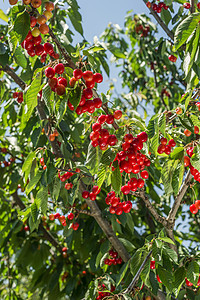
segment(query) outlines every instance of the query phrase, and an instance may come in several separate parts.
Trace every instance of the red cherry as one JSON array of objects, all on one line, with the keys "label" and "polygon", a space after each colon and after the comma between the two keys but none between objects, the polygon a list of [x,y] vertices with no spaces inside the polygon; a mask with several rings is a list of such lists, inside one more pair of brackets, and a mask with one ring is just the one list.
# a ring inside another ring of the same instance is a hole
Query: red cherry
[{"label": "red cherry", "polygon": [[120,207],[116,207],[115,211],[116,215],[121,215],[123,213],[123,209]]},{"label": "red cherry", "polygon": [[85,199],[89,198],[89,192],[87,191],[83,191],[82,193],[82,197]]},{"label": "red cherry", "polygon": [[34,48],[34,44],[33,40],[25,40],[24,44],[24,48],[27,50],[35,49]]},{"label": "red cherry", "polygon": [[131,134],[126,134],[124,137],[124,141],[128,143],[132,143],[133,139],[133,135]]},{"label": "red cherry", "polygon": [[155,261],[153,259],[150,263],[150,269],[155,269]]},{"label": "red cherry", "polygon": [[145,183],[143,179],[139,178],[137,181],[137,184],[138,188],[142,188],[143,187]]},{"label": "red cherry", "polygon": [[190,158],[188,156],[184,156],[184,166],[186,167],[190,165]]},{"label": "red cherry", "polygon": [[96,108],[100,108],[102,105],[102,100],[99,98],[94,98],[93,100],[95,107]]},{"label": "red cherry", "polygon": [[82,96],[80,101],[79,106],[83,106],[84,105],[86,101],[85,97]]},{"label": "red cherry", "polygon": [[[197,283],[197,286],[200,286],[200,275]],[[200,9],[200,2],[199,4],[198,2],[199,6],[198,8]]]},{"label": "red cherry", "polygon": [[43,45],[39,44],[40,45],[36,45],[35,48],[35,54],[38,56],[42,55],[44,51],[44,49]]},{"label": "red cherry", "polygon": [[168,143],[169,146],[173,148],[174,147],[176,146],[176,141],[175,143],[174,139],[170,139]]},{"label": "red cherry", "polygon": [[105,115],[100,115],[98,118],[98,122],[101,124],[105,123],[105,122],[107,118],[107,116]]},{"label": "red cherry", "polygon": [[107,142],[110,146],[112,146],[116,145],[118,141],[115,135],[109,135]]},{"label": "red cherry", "polygon": [[[104,261],[104,264],[109,265],[109,259],[107,257]],[[100,299],[101,299],[101,298],[100,297]]]},{"label": "red cherry", "polygon": [[62,84],[58,84],[55,89],[55,92],[60,96],[65,94],[65,86]]},{"label": "red cherry", "polygon": [[81,69],[76,69],[73,71],[73,75],[75,79],[76,77],[76,80],[78,80],[82,78],[83,73]]},{"label": "red cherry", "polygon": [[[42,38],[40,35],[36,37],[33,37],[33,41],[34,45],[38,45],[41,44],[42,40]],[[44,45],[43,47],[43,53],[44,51]]]},{"label": "red cherry", "polygon": [[198,209],[195,204],[191,204],[193,205],[190,205],[190,211],[192,214],[196,214],[198,211]]},{"label": "red cherry", "polygon": [[197,206],[197,209],[200,209],[200,200],[196,200],[195,203],[196,208]]},{"label": "red cherry", "polygon": [[64,71],[64,65],[61,63],[58,64],[54,67],[55,73],[60,74],[62,74]]},{"label": "red cherry", "polygon": [[197,8],[200,9],[200,2],[198,3],[197,4]]},{"label": "red cherry", "polygon": [[73,213],[69,213],[67,217],[69,221],[70,220],[73,220],[74,216],[74,214]]},{"label": "red cherry", "polygon": [[45,43],[44,44],[44,49],[46,53],[51,55],[54,51],[53,45],[47,42]]},{"label": "red cherry", "polygon": [[88,71],[83,72],[83,74],[82,75],[84,80],[87,81],[92,81],[93,79],[93,72],[88,70]]},{"label": "red cherry", "polygon": [[124,213],[129,213],[131,211],[132,207],[132,202],[131,204],[129,203],[125,203],[127,204],[123,205],[123,209]]},{"label": "red cherry", "polygon": [[92,126],[93,131],[100,131],[101,127],[101,124],[99,123],[94,123]]},{"label": "red cherry", "polygon": [[18,98],[18,92],[14,92],[13,94],[13,98]]},{"label": "red cherry", "polygon": [[167,143],[167,139],[163,137],[162,137],[160,141],[160,142],[162,145],[166,145]]},{"label": "red cherry", "polygon": [[109,209],[109,211],[111,214],[115,214],[115,207],[110,206]]},{"label": "red cherry", "polygon": [[148,138],[148,136],[146,132],[142,132],[137,135],[137,136],[139,139],[140,140],[143,142],[146,142]]},{"label": "red cherry", "polygon": [[95,85],[95,81],[93,80],[91,81],[86,81],[85,84],[87,88],[93,89]]},{"label": "red cherry", "polygon": [[30,26],[33,27],[37,24],[37,20],[34,16],[30,16]]},{"label": "red cherry", "polygon": [[188,278],[185,278],[186,285],[189,286],[193,286],[193,282],[192,284],[191,282],[186,279]]},{"label": "red cherry", "polygon": [[165,147],[165,152],[164,150],[165,154],[169,155],[171,152],[171,147],[167,145]]},{"label": "red cherry", "polygon": [[25,39],[25,41],[29,41],[32,40],[33,37],[31,31],[29,31]]},{"label": "red cherry", "polygon": [[184,132],[184,133],[188,138],[191,134],[191,130],[190,132],[188,129],[185,129]]},{"label": "red cherry", "polygon": [[98,131],[94,132],[94,131],[90,133],[90,139],[93,141],[98,140],[100,135],[99,136],[99,132]]},{"label": "red cherry", "polygon": [[126,195],[130,193],[130,186],[126,185],[121,187],[121,192]]},{"label": "red cherry", "polygon": [[102,189],[97,186],[93,186],[92,191],[95,195],[99,194],[101,190]]},{"label": "red cherry", "polygon": [[159,283],[163,283],[162,282],[160,279],[160,278],[158,274],[156,277]]},{"label": "red cherry", "polygon": [[50,214],[49,216],[49,220],[52,221],[55,219],[54,214]]},{"label": "red cherry", "polygon": [[53,68],[51,67],[47,67],[49,68],[45,69],[45,73],[46,77],[51,78],[53,78],[55,74],[55,72]]},{"label": "red cherry", "polygon": [[114,207],[115,207],[119,204],[120,200],[119,197],[113,197],[115,198],[110,200],[110,204]]},{"label": "red cherry", "polygon": [[89,197],[92,201],[95,201],[96,199],[96,194],[95,194],[92,192],[90,192]]},{"label": "red cherry", "polygon": [[67,80],[65,78],[61,77],[58,78],[58,83],[64,85],[66,88],[67,86]]},{"label": "red cherry", "polygon": [[67,247],[63,247],[62,250],[62,252],[66,252],[67,251]]},{"label": "red cherry", "polygon": [[97,83],[101,83],[103,80],[103,76],[99,73],[95,73],[93,76],[94,81]]},{"label": "red cherry", "polygon": [[75,222],[77,223],[72,223],[71,228],[76,231],[79,227],[79,223]]},{"label": "red cherry", "polygon": [[195,134],[199,134],[199,130],[198,126],[194,126],[194,132]]},{"label": "red cherry", "polygon": [[183,4],[183,7],[186,9],[190,9],[191,6],[190,3],[187,2]]},{"label": "red cherry", "polygon": [[55,213],[54,216],[55,219],[59,219],[60,215],[59,213]]},{"label": "red cherry", "polygon": [[113,114],[114,118],[118,120],[122,117],[122,113],[121,110],[116,110]]},{"label": "red cherry", "polygon": [[178,58],[173,55],[169,55],[168,58],[171,62],[176,62],[177,59]]},{"label": "red cherry", "polygon": [[83,97],[85,97],[87,99],[91,99],[93,95],[93,93],[92,89],[88,88],[87,88],[83,90]]},{"label": "red cherry", "polygon": [[148,179],[149,175],[147,171],[145,170],[140,173],[140,174],[142,178],[147,179]]},{"label": "red cherry", "polygon": [[54,87],[55,89],[58,83],[58,81],[56,77],[52,77],[54,78],[50,78],[48,82],[50,87],[54,89]]}]

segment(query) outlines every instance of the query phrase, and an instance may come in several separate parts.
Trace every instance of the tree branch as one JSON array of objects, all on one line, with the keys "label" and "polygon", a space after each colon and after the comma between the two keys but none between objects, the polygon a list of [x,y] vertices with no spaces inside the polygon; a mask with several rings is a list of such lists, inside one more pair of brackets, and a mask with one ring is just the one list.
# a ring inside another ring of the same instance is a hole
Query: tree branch
[{"label": "tree branch", "polygon": [[[163,22],[159,15],[150,7],[149,9],[151,13],[162,28],[171,39],[174,40],[174,35],[172,31],[171,32],[167,25]],[[145,4],[146,6],[146,1],[144,0],[143,1]]]},{"label": "tree branch", "polygon": [[123,294],[127,294],[131,292],[134,288],[136,285],[140,275],[146,264],[148,260],[152,253],[152,250],[151,250],[146,257],[140,267],[133,279],[127,288],[123,293]]},{"label": "tree branch", "polygon": [[190,9],[191,13],[194,13],[195,11],[195,0],[190,0],[191,8]]},{"label": "tree branch", "polygon": [[24,90],[26,87],[26,85],[24,81],[11,69],[9,65],[6,64],[5,66],[2,66],[3,71],[7,73],[14,81],[17,84]]}]

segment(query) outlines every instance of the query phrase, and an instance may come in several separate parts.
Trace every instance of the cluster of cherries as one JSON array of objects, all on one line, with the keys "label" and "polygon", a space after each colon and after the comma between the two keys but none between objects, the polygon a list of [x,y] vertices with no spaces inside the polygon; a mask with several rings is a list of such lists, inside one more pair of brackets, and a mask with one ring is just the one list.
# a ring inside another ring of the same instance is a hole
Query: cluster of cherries
[{"label": "cluster of cherries", "polygon": [[[2,162],[4,166],[4,167],[8,167],[9,166],[14,162],[15,162],[15,157],[12,157],[12,155],[9,159],[9,161],[4,160],[3,162],[2,160]],[[3,147],[4,148],[0,148],[0,152],[6,154],[7,152],[7,148]],[[0,162],[0,167],[1,165],[1,160]]]},{"label": "cluster of cherries", "polygon": [[[151,270],[155,269],[155,260],[151,260],[150,263],[150,269],[153,269]],[[158,274],[156,276],[158,282],[161,283],[162,283],[162,282]]]},{"label": "cluster of cherries", "polygon": [[62,250],[62,254],[65,259],[67,256],[67,247],[63,247]]},{"label": "cluster of cherries", "polygon": [[[80,173],[80,169],[78,168],[75,169],[77,170],[73,173],[74,172],[65,172],[62,176],[59,171],[58,173],[58,176],[61,181],[64,182],[69,179],[76,173]],[[68,182],[66,183],[65,184],[65,188],[66,190],[70,190],[73,186],[73,184]],[[68,170],[71,171],[71,169]]]},{"label": "cluster of cherries", "polygon": [[113,134],[109,134],[109,133],[108,129],[104,128],[102,128],[103,124],[107,123],[108,125],[113,124],[113,123],[115,119],[117,120],[121,118],[122,114],[121,110],[118,110],[114,112],[114,114],[105,115],[101,115],[98,117],[98,121],[92,125],[92,130],[93,130],[90,134],[91,145],[94,147],[95,147],[99,146],[101,150],[105,150],[109,147],[107,146],[112,146],[116,145],[118,141],[115,135]]},{"label": "cluster of cherries", "polygon": [[[49,220],[51,221],[55,221],[53,220],[58,219],[63,226],[65,227],[67,225],[66,221],[66,217],[63,215],[58,214],[60,213],[56,213],[54,214],[50,214],[49,216]],[[71,228],[76,231],[79,227],[79,223],[75,222],[76,223],[72,223],[70,227]],[[74,219],[74,215],[73,213],[69,213],[67,217],[67,219],[71,221],[72,220]]]},{"label": "cluster of cherries", "polygon": [[116,195],[114,191],[112,191],[108,193],[106,198],[105,201],[107,205],[110,205],[109,210],[110,213],[112,214],[121,215],[124,211],[124,213],[128,213],[130,212],[132,208],[132,204],[130,200],[126,201],[120,202],[120,198],[118,197],[116,197]]},{"label": "cluster of cherries", "polygon": [[171,153],[171,148],[175,147],[176,145],[176,141],[175,143],[174,139],[170,139],[167,145],[167,138],[162,137],[160,140],[160,145],[158,147],[157,151],[159,154],[163,154],[164,153],[168,155]]},{"label": "cluster of cherries", "polygon": [[[184,8],[186,9],[190,9],[191,5],[189,2],[185,2],[183,5]],[[200,9],[200,3],[197,3],[197,8]]]},{"label": "cluster of cherries", "polygon": [[16,98],[18,103],[22,103],[23,101],[23,92],[14,92],[13,95],[13,97],[15,100]]},{"label": "cluster of cherries", "polygon": [[138,35],[140,32],[140,37],[146,37],[148,34],[150,30],[150,26],[148,25],[143,26],[142,24],[138,24],[135,26],[135,30]]},{"label": "cluster of cherries", "polygon": [[109,266],[113,265],[122,264],[122,262],[123,262],[121,257],[118,257],[118,253],[112,249],[110,250],[109,251],[109,256],[112,258],[107,258],[104,260],[104,264]]},{"label": "cluster of cherries", "polygon": [[111,287],[110,292],[105,292],[103,291],[108,289],[106,288],[105,284],[102,284],[98,286],[98,297],[97,295],[96,300],[104,299],[106,297],[110,297],[112,292],[116,291],[115,290],[115,288],[112,284]]},{"label": "cluster of cherries", "polygon": [[168,56],[168,59],[172,62],[176,62],[177,58],[177,57],[171,54],[171,55]]},{"label": "cluster of cherries", "polygon": [[[92,89],[94,88],[96,83],[101,83],[103,80],[103,76],[99,73],[93,73],[92,71],[88,70],[84,71],[84,72],[80,69],[75,69],[73,72],[73,77],[70,79],[69,84],[72,87],[74,87],[77,81],[83,78],[85,82],[86,87],[82,92],[82,96],[78,106],[76,109],[76,112],[79,116],[83,113],[89,112],[90,113],[94,113],[96,109],[100,108],[102,105],[102,101],[99,97],[91,99],[93,97],[93,93]],[[68,100],[68,106],[70,110],[74,111],[74,107]]]},{"label": "cluster of cherries", "polygon": [[153,2],[148,1],[146,4],[146,6],[149,8],[153,8],[151,9],[157,12],[157,13],[161,13],[162,9],[168,10],[169,7],[163,2],[160,2],[157,4]]},{"label": "cluster of cherries", "polygon": [[40,164],[43,168],[43,170],[46,170],[47,166],[45,164],[43,156],[40,160]]}]

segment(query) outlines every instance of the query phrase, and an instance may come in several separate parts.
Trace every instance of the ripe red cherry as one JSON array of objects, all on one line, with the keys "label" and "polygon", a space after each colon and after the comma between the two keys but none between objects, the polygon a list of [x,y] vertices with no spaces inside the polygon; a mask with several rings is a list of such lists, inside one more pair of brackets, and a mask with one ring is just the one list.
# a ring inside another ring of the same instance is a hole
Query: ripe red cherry
[{"label": "ripe red cherry", "polygon": [[190,3],[186,2],[183,4],[183,7],[186,9],[190,9],[191,6]]},{"label": "ripe red cherry", "polygon": [[147,141],[148,137],[147,133],[146,132],[142,132],[138,134],[137,137],[138,137],[140,141],[145,142]]},{"label": "ripe red cherry", "polygon": [[25,40],[24,44],[24,48],[27,50],[33,49],[34,48],[34,44],[33,40]]},{"label": "ripe red cherry", "polygon": [[126,185],[121,187],[121,192],[126,195],[130,193],[130,186]]},{"label": "ripe red cherry", "polygon": [[197,209],[200,209],[200,200],[196,200],[195,203],[196,208],[197,206]]},{"label": "ripe red cherry", "polygon": [[93,99],[94,103],[94,104],[96,108],[100,108],[102,105],[102,100],[99,98],[95,98]]},{"label": "ripe red cherry", "polygon": [[37,20],[34,16],[30,16],[30,26],[33,27],[36,25],[37,21]]},{"label": "ripe red cherry", "polygon": [[115,207],[110,206],[109,209],[109,211],[111,214],[115,214]]},{"label": "ripe red cherry", "polygon": [[110,204],[114,207],[118,206],[119,202],[120,202],[120,198],[118,197],[114,197],[114,199],[110,200]]},{"label": "ripe red cherry", "polygon": [[109,133],[108,130],[103,128],[103,130],[102,128],[99,132],[101,136],[103,139],[107,139],[109,137]]},{"label": "ripe red cherry", "polygon": [[55,213],[54,216],[55,219],[59,219],[60,215],[59,213]]},{"label": "ripe red cherry", "polygon": [[67,80],[65,78],[61,77],[58,78],[58,83],[64,85],[66,88],[67,86]]},{"label": "ripe red cherry", "polygon": [[189,286],[193,286],[193,282],[192,284],[191,282],[186,279],[188,278],[185,278],[186,285]]},{"label": "ripe red cherry", "polygon": [[94,131],[90,133],[90,139],[93,141],[98,140],[100,135],[99,136],[99,132],[97,131],[94,132]]},{"label": "ripe red cherry", "polygon": [[176,146],[176,141],[175,143],[174,139],[170,139],[168,143],[169,146],[173,148],[174,147]]},{"label": "ripe red cherry", "polygon": [[82,75],[84,80],[87,81],[92,81],[93,79],[93,72],[88,70],[88,71],[83,72],[83,74]]},{"label": "ripe red cherry", "polygon": [[101,124],[105,123],[105,122],[107,118],[107,116],[105,115],[100,115],[98,118],[98,122]]},{"label": "ripe red cherry", "polygon": [[120,110],[116,110],[113,114],[114,118],[118,120],[122,117],[122,111]]},{"label": "ripe red cherry", "polygon": [[173,55],[169,55],[168,58],[171,62],[176,62],[177,59],[178,58]]},{"label": "ripe red cherry", "polygon": [[109,259],[107,257],[104,261],[104,264],[109,265]]},{"label": "ripe red cherry", "polygon": [[50,214],[49,216],[49,220],[52,221],[55,219],[54,214]]},{"label": "ripe red cherry", "polygon": [[55,92],[60,96],[65,94],[65,86],[61,84],[58,84],[55,89]]},{"label": "ripe red cherry", "polygon": [[[199,280],[198,278],[197,286],[200,286],[200,274],[199,276]],[[200,4],[199,2],[198,5],[199,4]],[[200,6],[200,5],[199,5],[199,6]]]},{"label": "ripe red cherry", "polygon": [[50,11],[54,10],[54,3],[49,1],[50,2],[45,2],[45,9],[48,11]]},{"label": "ripe red cherry", "polygon": [[117,141],[118,141],[115,135],[109,135],[107,142],[110,146],[112,146],[116,145]]},{"label": "ripe red cherry", "polygon": [[53,68],[51,67],[47,67],[49,68],[45,69],[45,73],[46,77],[51,78],[53,78],[55,74],[55,72]]},{"label": "ripe red cherry", "polygon": [[96,193],[96,195],[100,193],[101,190],[102,189],[97,186],[93,186],[92,191],[95,195]]},{"label": "ripe red cherry", "polygon": [[74,107],[69,101],[69,99],[67,103],[67,104],[70,110],[74,111]]},{"label": "ripe red cherry", "polygon": [[143,187],[145,183],[143,179],[139,178],[137,181],[137,184],[138,188],[142,188]]},{"label": "ripe red cherry", "polygon": [[182,114],[182,108],[178,107],[176,109],[176,114],[178,115]]},{"label": "ripe red cherry", "polygon": [[193,205],[190,205],[190,210],[192,214],[196,214],[198,211],[198,209],[195,204],[191,204]]},{"label": "ripe red cherry", "polygon": [[125,203],[127,204],[123,205],[123,209],[124,213],[129,213],[131,211],[132,207],[132,202],[131,204],[129,203]]},{"label": "ripe red cherry", "polygon": [[160,141],[160,142],[162,145],[166,145],[167,143],[167,139],[163,137],[162,137]]},{"label": "ripe red cherry", "polygon": [[67,251],[67,247],[63,247],[62,250],[62,252],[66,252]]},{"label": "ripe red cherry", "polygon": [[[38,45],[41,44],[42,40],[42,38],[40,35],[36,37],[33,37],[33,41],[34,45]],[[44,45],[43,47],[43,53],[44,51]]]},{"label": "ripe red cherry", "polygon": [[92,126],[92,130],[95,131],[99,131],[101,128],[101,124],[99,123],[94,123]]},{"label": "ripe red cherry", "polygon": [[86,81],[85,84],[87,88],[93,89],[95,85],[95,81],[93,80],[89,81]]},{"label": "ripe red cherry", "polygon": [[54,89],[54,87],[55,89],[58,83],[58,81],[56,77],[52,77],[54,78],[50,78],[48,82],[50,87]]},{"label": "ripe red cherry", "polygon": [[74,214],[73,213],[69,213],[67,217],[69,220],[73,220],[74,216]]},{"label": "ripe red cherry", "polygon": [[145,170],[140,173],[140,174],[142,178],[147,179],[148,179],[149,175],[147,171]]},{"label": "ripe red cherry", "polygon": [[72,223],[71,228],[76,231],[79,227],[79,223],[75,222],[77,223]]},{"label": "ripe red cherry", "polygon": [[76,113],[79,115],[83,114],[82,113],[82,106],[78,106],[76,109]]},{"label": "ripe red cherry", "polygon": [[97,83],[101,83],[103,80],[103,76],[99,73],[95,73],[93,76],[94,81]]},{"label": "ripe red cherry", "polygon": [[33,37],[31,31],[29,31],[25,39],[25,41],[29,41],[32,40]]},{"label": "ripe red cherry", "polygon": [[191,134],[191,130],[190,132],[188,129],[185,129],[184,132],[184,133],[188,138]]},{"label": "ripe red cherry", "polygon": [[160,279],[160,278],[158,274],[156,277],[159,283],[163,283],[162,282]]},{"label": "ripe red cherry", "polygon": [[89,198],[89,192],[87,191],[83,191],[82,193],[82,197],[85,199]]},{"label": "ripe red cherry", "polygon": [[197,8],[200,9],[200,2],[198,3],[197,4]]},{"label": "ripe red cherry", "polygon": [[112,115],[107,115],[106,122],[108,124],[113,124],[114,120],[114,116]]},{"label": "ripe red cherry", "polygon": [[116,215],[121,215],[123,213],[123,209],[121,207],[117,207],[116,209],[115,207],[115,211]]},{"label": "ripe red cherry", "polygon": [[93,91],[89,88],[87,88],[83,90],[83,97],[85,97],[87,99],[91,99],[93,95]]},{"label": "ripe red cherry", "polygon": [[199,128],[196,126],[194,126],[194,132],[195,134],[199,134]]},{"label": "ripe red cherry", "polygon": [[96,199],[96,193],[95,195],[92,191],[89,195],[89,198],[93,201],[97,200]]},{"label": "ripe red cherry", "polygon": [[150,269],[155,269],[155,261],[152,260],[150,263]]},{"label": "ripe red cherry", "polygon": [[190,165],[190,158],[188,156],[184,156],[184,166],[186,167]]},{"label": "ripe red cherry", "polygon": [[53,45],[47,42],[45,43],[44,44],[44,49],[47,54],[52,54],[54,51]]},{"label": "ripe red cherry", "polygon": [[36,45],[35,48],[35,54],[38,56],[42,55],[44,51],[44,49],[43,45],[39,44],[40,45]]},{"label": "ripe red cherry", "polygon": [[171,152],[171,147],[168,145],[165,146],[165,151],[164,151],[168,156]]},{"label": "ripe red cherry", "polygon": [[62,74],[64,71],[64,65],[61,63],[58,64],[54,67],[55,73],[60,74]]},{"label": "ripe red cherry", "polygon": [[82,96],[80,101],[79,106],[83,106],[84,105],[86,101],[85,97]]},{"label": "ripe red cherry", "polygon": [[69,82],[69,85],[72,87],[74,87],[76,83],[77,79],[76,81],[76,78],[72,77]]},{"label": "ripe red cherry", "polygon": [[13,98],[18,98],[18,92],[14,92],[13,94]]},{"label": "ripe red cherry", "polygon": [[124,141],[128,143],[131,143],[133,141],[133,137],[132,134],[126,134],[124,137]]},{"label": "ripe red cherry", "polygon": [[41,56],[41,60],[40,58],[41,63],[45,63],[46,58],[47,54],[45,53],[44,52]]},{"label": "ripe red cherry", "polygon": [[82,78],[83,73],[81,69],[76,69],[73,71],[73,75],[75,79],[76,77],[76,80],[78,80]]}]

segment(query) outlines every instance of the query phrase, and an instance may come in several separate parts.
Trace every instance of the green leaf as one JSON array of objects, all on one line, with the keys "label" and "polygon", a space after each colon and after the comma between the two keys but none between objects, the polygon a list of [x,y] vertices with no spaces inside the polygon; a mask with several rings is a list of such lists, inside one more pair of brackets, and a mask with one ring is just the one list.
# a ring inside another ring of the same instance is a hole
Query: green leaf
[{"label": "green leaf", "polygon": [[154,138],[155,133],[157,133],[158,129],[158,115],[156,115],[151,118],[147,127],[148,132],[147,133],[150,140],[153,136]]},{"label": "green leaf", "polygon": [[112,161],[113,163],[113,161],[115,157],[115,154],[109,147],[103,154],[101,158],[101,162],[100,160],[101,163],[106,165],[109,166]]},{"label": "green leaf", "polygon": [[14,55],[15,62],[24,69],[26,69],[27,65],[27,60],[25,56],[22,52],[21,48],[19,47],[17,48],[16,49]]},{"label": "green leaf", "polygon": [[[188,69],[188,73],[189,72],[192,66],[195,59],[197,53],[197,49],[199,44],[200,26],[198,26],[196,32],[194,40],[192,42],[192,49],[190,57],[190,61]],[[187,105],[186,108],[187,110]]]},{"label": "green leaf", "polygon": [[15,32],[17,37],[20,44],[23,42],[26,37],[30,29],[30,18],[29,14],[26,10],[19,14],[18,14],[15,20],[13,29]]},{"label": "green leaf", "polygon": [[56,176],[54,180],[53,187],[53,197],[56,201],[58,199],[60,192],[61,187],[61,183],[60,179]]},{"label": "green leaf", "polygon": [[83,30],[82,26],[81,21],[76,18],[74,14],[74,10],[73,12],[72,10],[68,12],[68,15],[73,26],[75,30],[81,34],[83,37]]},{"label": "green leaf", "polygon": [[28,195],[37,184],[39,181],[41,177],[43,172],[41,171],[40,171],[31,179],[26,187],[26,190],[25,191],[27,195]]},{"label": "green leaf", "polygon": [[133,251],[135,248],[135,247],[131,242],[124,238],[119,238],[119,239],[125,247],[129,253]]},{"label": "green leaf", "polygon": [[111,176],[111,184],[115,192],[118,194],[120,193],[122,182],[122,178],[121,173],[119,167],[119,166],[118,164],[114,171],[112,171]]},{"label": "green leaf", "polygon": [[52,91],[48,83],[43,87],[42,92],[42,96],[48,109],[49,109],[49,113],[50,112],[52,111],[51,106],[51,101],[50,103],[52,92]]},{"label": "green leaf", "polygon": [[115,57],[125,59],[126,57],[126,55],[122,52],[121,52],[120,48],[117,47],[112,44],[108,44],[107,47],[108,49]]},{"label": "green leaf", "polygon": [[171,244],[175,245],[175,244],[170,238],[166,237],[158,237],[158,239]]},{"label": "green leaf", "polygon": [[174,173],[173,171],[172,182],[172,187],[175,195],[177,195],[181,186],[182,183],[185,170],[184,163],[182,159],[182,162],[178,162],[178,164],[175,168]]},{"label": "green leaf", "polygon": [[162,242],[158,240],[154,240],[152,247],[152,255],[154,258],[156,262],[156,263],[161,265],[163,264],[162,259],[162,250],[163,244]]},{"label": "green leaf", "polygon": [[4,10],[0,9],[0,19],[1,19],[6,22],[8,23],[9,18],[8,17],[3,11]]},{"label": "green leaf", "polygon": [[157,295],[158,290],[159,286],[159,284],[157,280],[154,272],[152,271],[150,271],[150,275],[149,276],[150,282],[152,289],[153,294]]},{"label": "green leaf", "polygon": [[25,94],[25,102],[27,106],[27,112],[23,111],[21,127],[22,130],[25,126],[27,121],[29,120],[34,109],[37,105],[38,104],[37,97],[38,94],[41,89],[42,72],[38,72],[36,75],[36,76],[29,87]]},{"label": "green leaf", "polygon": [[26,159],[22,167],[22,172],[26,173],[25,174],[25,181],[26,181],[31,170],[32,163],[34,158],[35,158],[35,152],[31,152]]},{"label": "green leaf", "polygon": [[173,151],[172,153],[171,151],[170,158],[173,159],[182,159],[184,155],[184,147],[176,147]]},{"label": "green leaf", "polygon": [[38,210],[40,207],[42,212],[44,214],[46,214],[46,213],[48,206],[48,186],[44,187],[46,186],[41,185],[41,187],[37,194],[35,202],[37,206]]},{"label": "green leaf", "polygon": [[196,153],[194,153],[190,159],[190,162],[192,166],[200,172],[200,153],[198,152]]},{"label": "green leaf", "polygon": [[98,148],[100,147],[93,147],[91,143],[90,142],[88,149],[87,157],[86,160],[85,164],[90,170],[91,174],[93,175],[98,172],[100,162],[102,155],[102,151]]},{"label": "green leaf", "polygon": [[195,29],[197,25],[200,20],[200,13],[194,13],[190,15],[179,24],[176,29],[174,37],[174,51],[175,51],[181,47],[187,40]]},{"label": "green leaf", "polygon": [[37,216],[37,206],[35,202],[33,204],[32,202],[31,209],[31,214],[34,224],[36,222]]},{"label": "green leaf", "polygon": [[170,194],[173,191],[171,181],[172,183],[172,169],[173,161],[166,161],[163,166],[161,174],[161,178],[165,189],[166,194]]},{"label": "green leaf", "polygon": [[170,248],[165,245],[163,247],[163,251],[173,262],[177,263],[178,261],[178,256],[176,252],[174,250]]},{"label": "green leaf", "polygon": [[116,286],[118,286],[121,282],[125,276],[127,271],[129,267],[129,261],[124,264],[123,265],[120,270],[118,276],[117,274]]},{"label": "green leaf", "polygon": [[157,151],[159,143],[159,133],[155,134],[153,138],[151,140],[151,150],[155,155],[157,152]]},{"label": "green leaf", "polygon": [[177,297],[181,288],[181,287],[185,280],[186,274],[185,268],[183,267],[181,267],[177,269],[174,274],[173,289],[173,291],[175,295],[175,297]]},{"label": "green leaf", "polygon": [[0,43],[0,55],[2,55],[6,53],[6,48],[3,43]]},{"label": "green leaf", "polygon": [[108,167],[106,165],[100,164],[98,173],[97,174],[97,184],[99,188],[100,188],[105,180],[107,175]]},{"label": "green leaf", "polygon": [[192,121],[193,125],[199,127],[200,130],[200,121],[198,117],[199,116],[197,116],[193,114],[192,115],[191,113],[190,118]]},{"label": "green leaf", "polygon": [[190,262],[187,268],[186,275],[187,279],[195,285],[197,285],[197,284],[199,277],[199,266],[197,262],[193,260],[194,261]]},{"label": "green leaf", "polygon": [[170,292],[172,292],[173,288],[173,284],[172,283],[174,278],[173,277],[173,273],[168,271],[159,265],[157,270],[158,272],[158,274],[163,284],[167,287]]},{"label": "green leaf", "polygon": [[166,123],[166,115],[163,113],[159,116],[158,121],[158,125],[160,132],[164,135],[165,135]]},{"label": "green leaf", "polygon": [[141,256],[142,254],[142,249],[138,249],[135,253],[131,259],[130,264],[130,269],[133,277],[134,277],[138,270],[142,262]]},{"label": "green leaf", "polygon": [[78,106],[80,102],[81,98],[81,90],[80,86],[78,86],[74,89],[70,89],[67,96],[68,96],[68,99],[70,103],[74,106],[74,109],[75,111]]}]

